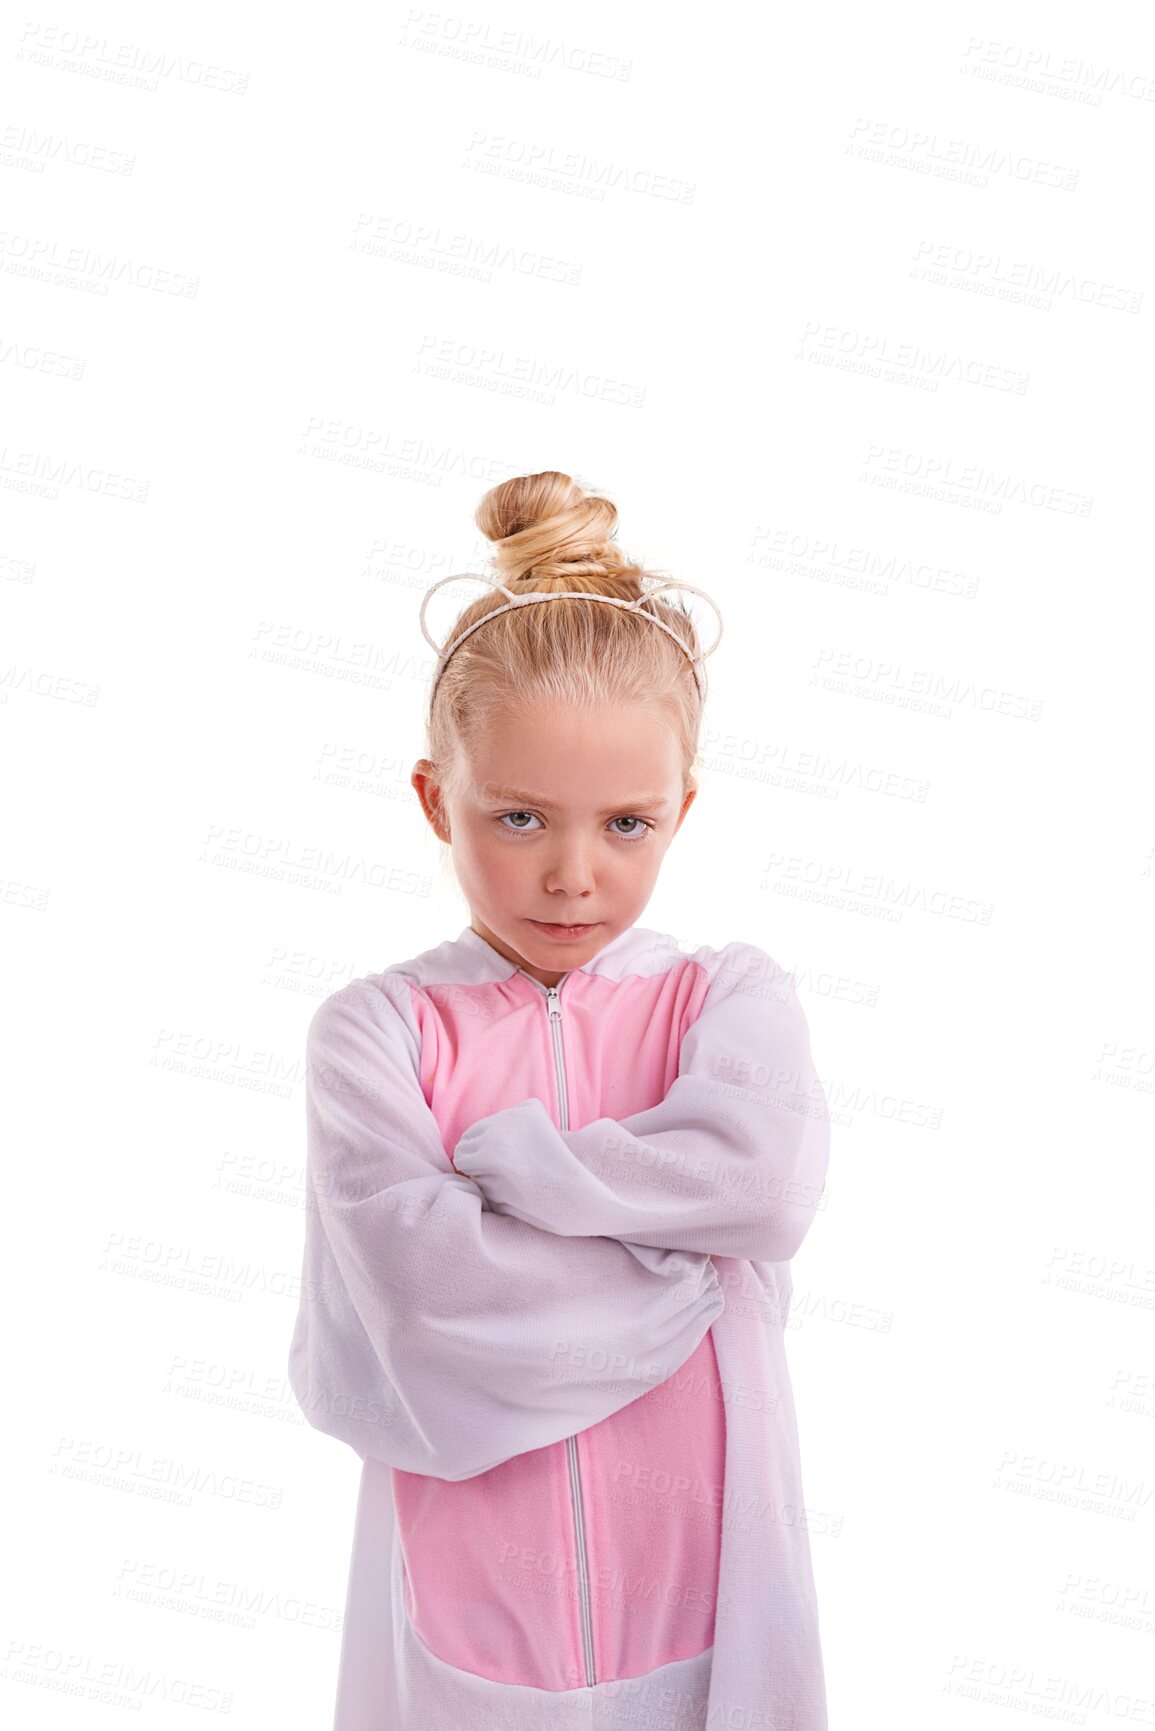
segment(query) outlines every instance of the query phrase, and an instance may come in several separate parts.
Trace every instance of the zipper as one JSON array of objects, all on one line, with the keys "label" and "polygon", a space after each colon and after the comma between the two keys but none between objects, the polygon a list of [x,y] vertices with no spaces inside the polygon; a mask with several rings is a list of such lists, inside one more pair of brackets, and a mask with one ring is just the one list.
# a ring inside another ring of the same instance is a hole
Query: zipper
[{"label": "zipper", "polygon": [[580,1483],[576,1435],[566,1439],[573,1507],[581,1599],[582,1628],[587,1685],[592,1686],[595,1682],[592,1623],[584,1517]]},{"label": "zipper", "polygon": [[[567,1452],[579,1582],[582,1633],[587,1687],[596,1683],[589,1573],[584,1514],[577,1448],[577,1435],[567,1438]],[[549,1023],[552,1037],[556,1080],[559,1099],[561,1130],[569,1129],[567,1086],[561,1032],[562,1014],[559,986],[570,976],[565,973],[558,985],[547,987],[522,968],[521,972],[546,994]]]}]

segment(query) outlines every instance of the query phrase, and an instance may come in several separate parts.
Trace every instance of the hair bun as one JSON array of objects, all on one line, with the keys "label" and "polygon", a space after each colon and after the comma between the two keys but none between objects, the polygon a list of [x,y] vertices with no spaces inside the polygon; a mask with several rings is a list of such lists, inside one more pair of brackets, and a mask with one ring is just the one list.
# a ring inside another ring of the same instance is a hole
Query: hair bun
[{"label": "hair bun", "polygon": [[493,561],[503,581],[563,580],[579,577],[614,577],[639,569],[625,558],[613,540],[618,513],[611,499],[585,491],[571,476],[554,470],[510,479],[492,489],[482,498],[474,518],[483,535],[497,546]]}]

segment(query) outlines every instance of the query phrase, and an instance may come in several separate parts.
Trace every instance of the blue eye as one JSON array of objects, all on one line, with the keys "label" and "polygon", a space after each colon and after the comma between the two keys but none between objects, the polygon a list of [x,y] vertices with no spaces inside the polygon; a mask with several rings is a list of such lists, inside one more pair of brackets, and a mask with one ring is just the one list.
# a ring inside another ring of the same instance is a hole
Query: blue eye
[{"label": "blue eye", "polygon": [[[649,821],[630,815],[624,815],[610,820],[612,824],[625,823],[640,826],[629,833],[617,832],[617,838],[630,843],[643,840],[655,826]],[[506,835],[536,833],[525,824],[517,824],[511,828],[506,825],[505,819],[531,819],[538,821],[535,813],[523,811],[500,813],[497,820]]]},{"label": "blue eye", "polygon": [[610,820],[614,823],[625,822],[641,826],[640,830],[633,831],[630,835],[624,836],[620,839],[632,840],[647,833],[653,826],[644,820],[631,816]]}]

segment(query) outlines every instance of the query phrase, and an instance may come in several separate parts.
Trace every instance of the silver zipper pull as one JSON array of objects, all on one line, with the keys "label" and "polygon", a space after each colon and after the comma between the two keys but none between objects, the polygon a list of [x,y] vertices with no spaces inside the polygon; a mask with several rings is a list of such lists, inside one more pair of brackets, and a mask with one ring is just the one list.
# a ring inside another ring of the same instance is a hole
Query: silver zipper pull
[{"label": "silver zipper pull", "polygon": [[552,1017],[560,1019],[562,1014],[560,1006],[559,994],[556,987],[550,987],[547,992],[547,1004],[548,1014]]}]

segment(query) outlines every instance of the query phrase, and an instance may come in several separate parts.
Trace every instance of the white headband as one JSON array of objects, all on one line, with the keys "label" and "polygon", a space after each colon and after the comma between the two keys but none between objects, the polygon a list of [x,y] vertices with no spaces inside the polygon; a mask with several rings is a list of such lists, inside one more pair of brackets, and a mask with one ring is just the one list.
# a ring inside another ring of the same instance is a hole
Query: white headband
[{"label": "white headband", "polygon": [[[676,579],[664,580],[642,577],[644,595],[632,601],[589,591],[556,591],[513,593],[498,579],[476,573],[452,574],[432,585],[424,597],[420,611],[420,626],[426,640],[439,656],[432,688],[434,692],[446,664],[460,643],[482,624],[502,613],[527,605],[569,598],[608,603],[625,610],[637,612],[670,635],[690,660],[701,698],[704,702],[707,690],[703,663],[717,648],[723,632],[722,616],[716,603],[702,590]],[[430,597],[444,584],[467,579],[487,583],[509,597],[507,604],[492,610],[467,628],[447,648],[442,649],[429,634],[425,624],[425,615]],[[645,610],[644,603],[663,591],[671,588],[695,594],[706,600],[716,613],[719,624],[718,633],[710,648],[695,657],[675,630],[654,614]]]}]

